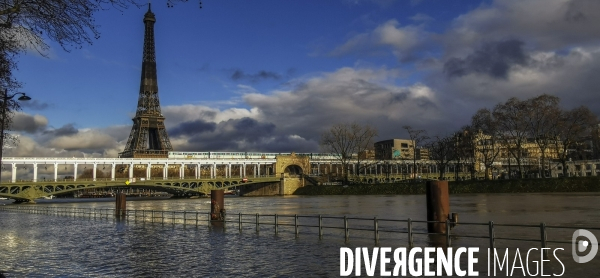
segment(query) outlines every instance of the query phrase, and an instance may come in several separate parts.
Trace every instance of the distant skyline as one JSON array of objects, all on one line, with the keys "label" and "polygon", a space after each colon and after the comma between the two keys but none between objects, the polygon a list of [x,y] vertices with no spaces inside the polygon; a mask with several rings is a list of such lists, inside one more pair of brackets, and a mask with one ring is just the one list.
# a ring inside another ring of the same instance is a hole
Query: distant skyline
[{"label": "distant skyline", "polygon": [[[512,97],[527,99],[544,93],[559,96],[564,109],[584,105],[600,115],[599,91],[600,85],[600,0],[423,0],[241,1],[204,1],[202,10],[194,0],[167,8],[166,0],[155,0],[151,5],[156,17],[155,33],[159,95],[171,142],[175,151],[216,151],[319,152],[319,136],[334,124],[354,121],[375,126],[379,132],[378,140],[407,137],[403,125],[426,130],[430,136],[448,134],[469,123],[471,116],[480,108],[489,108]],[[145,5],[120,11],[114,9],[98,12],[95,16],[101,35],[93,44],[66,51],[52,43],[46,59],[33,51],[22,55],[15,76],[25,84],[21,90],[33,98],[15,118],[13,130],[20,135],[20,144],[5,151],[4,156],[71,157],[115,157],[123,150],[130,132],[138,98],[142,55]]]}]

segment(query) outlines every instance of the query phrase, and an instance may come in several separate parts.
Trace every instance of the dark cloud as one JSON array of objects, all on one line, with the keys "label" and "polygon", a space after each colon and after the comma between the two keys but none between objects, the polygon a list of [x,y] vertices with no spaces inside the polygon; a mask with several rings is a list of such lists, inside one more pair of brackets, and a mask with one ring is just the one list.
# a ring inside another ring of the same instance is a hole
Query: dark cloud
[{"label": "dark cloud", "polygon": [[198,134],[206,132],[213,132],[217,125],[213,122],[208,122],[201,119],[196,120],[183,122],[168,131],[169,134],[173,136],[186,135],[191,135]]},{"label": "dark cloud", "polygon": [[190,140],[187,145],[186,145],[181,149],[177,149],[183,151],[246,151],[239,148],[237,143],[234,141],[229,141],[215,140],[215,138],[210,138],[210,140],[198,140],[199,138],[194,139],[196,140]]},{"label": "dark cloud", "polygon": [[528,58],[523,49],[524,42],[512,39],[510,40],[487,43],[473,53],[463,59],[457,58],[452,58],[447,61],[444,66],[444,71],[448,77],[459,77],[473,73],[477,73],[486,74],[496,78],[501,78],[506,79],[510,68],[514,65],[526,65]]},{"label": "dark cloud", "polygon": [[11,129],[14,131],[21,131],[29,133],[33,133],[44,130],[47,126],[48,122],[46,118],[42,116],[38,115],[30,115],[18,112],[14,114],[12,121]]},{"label": "dark cloud", "polygon": [[[185,150],[200,150],[223,151],[264,151],[265,142],[270,141],[275,135],[276,126],[272,123],[259,122],[258,120],[247,117],[237,119],[231,119],[214,124],[214,129],[208,132],[193,134],[182,147]],[[173,137],[178,136],[172,133]]]},{"label": "dark cloud", "polygon": [[49,130],[42,132],[46,135],[51,135],[56,137],[63,136],[68,136],[76,134],[79,132],[77,128],[75,128],[73,124],[67,124],[57,129]]},{"label": "dark cloud", "polygon": [[206,121],[214,121],[218,111],[213,108],[205,107],[200,107],[189,104],[188,105],[178,106],[168,106],[162,107],[162,112],[166,119],[165,124],[169,130],[171,126],[176,126],[183,122],[192,121],[199,119],[202,119]]},{"label": "dark cloud", "polygon": [[247,73],[240,69],[234,69],[232,75],[231,74],[231,79],[235,81],[242,80],[246,80],[252,82],[257,82],[263,80],[270,79],[277,80],[281,79],[281,75],[277,73],[263,70],[261,70],[258,72],[253,74]]},{"label": "dark cloud", "polygon": [[404,92],[396,93],[391,93],[390,91],[390,99],[388,104],[391,105],[395,104],[396,103],[401,103],[407,100],[409,96],[410,92],[408,91],[402,91]]},{"label": "dark cloud", "polygon": [[263,136],[267,136],[273,133],[275,129],[275,125],[272,123],[260,123],[256,120],[251,118],[246,117],[238,120],[230,120],[226,122],[226,125],[231,125],[236,131],[237,135],[243,137],[247,140],[251,141]]},{"label": "dark cloud", "polygon": [[592,10],[599,7],[597,1],[593,0],[572,0],[567,5],[567,9],[564,14],[564,18],[566,22],[573,23],[586,23],[589,19],[597,16],[597,11]]},{"label": "dark cloud", "polygon": [[57,136],[64,136],[76,134],[78,133],[78,129],[77,129],[72,125],[74,124],[68,124],[56,130],[55,129],[54,134]]},{"label": "dark cloud", "polygon": [[318,142],[314,141],[307,140],[298,137],[290,136],[279,135],[272,139],[268,143],[263,146],[265,152],[271,152],[275,153],[286,152],[295,152],[302,153],[315,152],[319,152],[318,146]]}]

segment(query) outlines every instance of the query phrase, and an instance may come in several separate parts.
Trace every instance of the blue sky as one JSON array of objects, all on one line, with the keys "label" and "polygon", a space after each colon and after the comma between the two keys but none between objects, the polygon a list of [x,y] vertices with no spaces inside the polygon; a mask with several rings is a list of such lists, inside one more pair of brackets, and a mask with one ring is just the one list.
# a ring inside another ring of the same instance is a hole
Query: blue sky
[{"label": "blue sky", "polygon": [[[380,140],[404,137],[403,124],[427,130],[430,135],[443,135],[469,123],[470,117],[477,109],[494,105],[513,96],[524,99],[546,93],[560,96],[566,108],[587,104],[597,114],[600,110],[594,102],[599,85],[592,74],[599,69],[600,5],[591,0],[506,0],[486,1],[464,0],[433,1],[352,0],[308,1],[204,1],[202,10],[194,0],[168,8],[165,1],[154,0],[151,7],[157,18],[155,30],[159,93],[171,140],[176,150],[237,151],[319,151],[318,141],[321,133],[336,123],[353,121],[377,126]],[[21,135],[21,144],[8,153],[20,156],[113,156],[122,151],[127,138],[138,99],[143,38],[143,16],[147,8],[131,7],[122,11],[112,9],[95,14],[101,37],[92,44],[66,52],[53,43],[47,59],[33,52],[20,56],[17,78],[25,84],[21,90],[34,98],[15,119],[15,131]]]}]

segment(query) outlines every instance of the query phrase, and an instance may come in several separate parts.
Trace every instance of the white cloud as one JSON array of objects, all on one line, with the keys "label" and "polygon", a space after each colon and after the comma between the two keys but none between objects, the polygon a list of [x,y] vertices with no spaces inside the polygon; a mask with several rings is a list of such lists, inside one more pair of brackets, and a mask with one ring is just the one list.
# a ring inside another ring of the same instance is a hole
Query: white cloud
[{"label": "white cloud", "polygon": [[424,31],[422,25],[410,25],[401,27],[397,20],[391,19],[377,27],[372,31],[355,35],[342,45],[332,51],[330,55],[343,55],[356,53],[365,54],[370,54],[377,53],[382,48],[391,48],[395,56],[404,59],[412,56],[414,51],[419,51],[418,47],[424,42],[428,35]]},{"label": "white cloud", "polygon": [[70,150],[90,150],[98,152],[102,152],[103,150],[115,147],[117,145],[117,141],[114,138],[107,134],[102,133],[98,130],[92,129],[82,130],[78,133],[69,135],[61,136],[55,138],[49,141],[47,145],[52,148]]},{"label": "white cloud", "polygon": [[404,124],[418,123],[426,119],[434,121],[439,120],[440,115],[436,109],[439,105],[435,92],[422,83],[406,87],[398,86],[394,84],[398,75],[398,70],[341,68],[336,71],[306,80],[304,84],[293,90],[275,92],[269,95],[259,94],[248,94],[244,98],[248,104],[259,109],[260,113],[259,119],[272,122],[285,134],[298,134],[306,138],[317,140],[321,132],[333,124],[343,122],[355,121],[376,126],[381,130],[383,135],[391,136],[390,126],[400,127]]},{"label": "white cloud", "polygon": [[515,38],[524,41],[529,45],[540,50],[553,50],[581,45],[594,44],[598,42],[600,37],[600,1],[592,0],[497,0],[488,5],[483,5],[455,19],[452,27],[445,35],[446,52],[450,55],[461,55],[483,42],[510,39]]},{"label": "white cloud", "polygon": [[516,66],[511,68],[506,79],[500,79],[484,74],[471,74],[456,78],[448,78],[441,73],[437,73],[429,77],[428,84],[439,90],[443,90],[444,94],[448,99],[444,102],[454,107],[457,112],[466,111],[473,112],[467,106],[480,108],[485,107],[491,108],[497,103],[506,101],[509,97],[517,97],[521,99],[525,99],[544,94],[548,94],[560,97],[563,105],[567,108],[582,105],[588,106],[594,112],[600,115],[600,106],[597,102],[597,93],[600,83],[595,75],[600,69],[600,48],[585,49],[581,48],[576,48],[565,54],[559,54],[553,51],[541,51],[531,52],[529,62],[525,65]]}]

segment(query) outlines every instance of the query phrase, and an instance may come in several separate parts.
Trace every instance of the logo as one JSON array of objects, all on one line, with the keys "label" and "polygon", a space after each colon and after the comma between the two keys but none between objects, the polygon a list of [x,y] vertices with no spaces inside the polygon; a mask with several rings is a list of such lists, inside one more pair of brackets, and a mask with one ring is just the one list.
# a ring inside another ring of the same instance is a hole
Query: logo
[{"label": "logo", "polygon": [[[585,263],[590,262],[594,258],[598,251],[598,241],[596,237],[590,231],[583,229],[579,229],[574,232],[572,238],[572,255],[575,262],[580,263]],[[578,254],[584,252],[589,249],[587,248],[590,247],[590,251],[587,255],[581,256]],[[585,237],[585,239],[577,239],[580,237]]]}]

